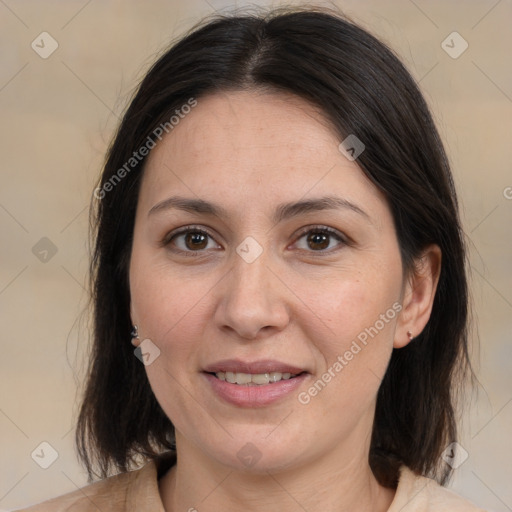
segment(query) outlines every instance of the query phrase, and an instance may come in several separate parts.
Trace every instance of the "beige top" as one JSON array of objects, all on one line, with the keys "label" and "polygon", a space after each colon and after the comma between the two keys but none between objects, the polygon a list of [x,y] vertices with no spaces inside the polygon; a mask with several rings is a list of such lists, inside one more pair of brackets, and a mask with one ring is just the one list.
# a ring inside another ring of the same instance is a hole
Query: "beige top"
[{"label": "beige top", "polygon": [[[175,456],[167,456],[148,463],[140,469],[118,475],[96,482],[71,493],[19,511],[20,512],[99,512],[97,511],[122,512],[134,511],[141,512],[165,512],[158,489],[158,480],[175,462]],[[486,512],[460,496],[431,479],[417,475],[405,466],[401,466],[396,496],[387,512]]]}]

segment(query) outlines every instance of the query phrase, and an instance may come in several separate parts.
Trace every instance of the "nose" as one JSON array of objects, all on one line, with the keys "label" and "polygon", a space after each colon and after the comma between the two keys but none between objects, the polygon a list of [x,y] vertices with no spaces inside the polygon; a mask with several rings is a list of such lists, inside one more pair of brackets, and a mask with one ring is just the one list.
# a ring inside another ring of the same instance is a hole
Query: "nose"
[{"label": "nose", "polygon": [[220,329],[234,331],[238,337],[249,340],[253,340],[261,336],[263,332],[269,333],[282,331],[289,324],[289,305],[286,298],[289,293],[283,284],[277,277],[277,272],[271,268],[265,251],[255,261],[247,262],[237,254],[233,255],[233,265],[227,275],[218,285],[219,300],[215,315],[215,320]]}]

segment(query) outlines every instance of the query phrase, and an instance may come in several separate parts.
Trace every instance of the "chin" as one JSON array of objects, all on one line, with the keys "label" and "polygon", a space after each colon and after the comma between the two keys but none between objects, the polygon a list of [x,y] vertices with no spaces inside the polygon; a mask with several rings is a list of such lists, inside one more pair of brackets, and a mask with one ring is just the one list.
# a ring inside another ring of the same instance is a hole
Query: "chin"
[{"label": "chin", "polygon": [[213,459],[231,469],[235,471],[257,475],[278,472],[289,469],[299,464],[300,455],[297,451],[295,443],[295,448],[290,445],[287,450],[285,443],[281,442],[274,443],[270,442],[263,437],[249,436],[245,436],[243,440],[234,438],[227,449],[219,449],[218,445],[207,450]]}]

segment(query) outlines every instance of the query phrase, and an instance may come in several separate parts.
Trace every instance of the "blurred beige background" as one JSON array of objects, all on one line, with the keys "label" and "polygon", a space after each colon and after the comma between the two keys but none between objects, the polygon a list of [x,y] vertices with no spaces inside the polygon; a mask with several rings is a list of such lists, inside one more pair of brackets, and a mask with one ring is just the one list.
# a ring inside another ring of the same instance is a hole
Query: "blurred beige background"
[{"label": "blurred beige background", "polygon": [[[89,200],[108,143],[130,93],[159,50],[202,17],[222,8],[252,4],[219,0],[155,1],[30,1],[0,0],[0,140],[1,148],[0,227],[2,236],[0,267],[1,356],[0,361],[0,509],[11,509],[70,491],[87,483],[74,455],[72,427],[76,412],[77,381],[83,374],[82,355],[88,343],[85,318],[80,326],[79,316],[88,303],[84,287],[88,261],[87,238]],[[456,471],[451,487],[488,510],[512,511],[512,376],[512,272],[512,64],[512,2],[508,0],[439,1],[413,0],[340,0],[336,3],[347,14],[385,41],[398,52],[421,85],[446,143],[462,204],[464,224],[471,246],[475,318],[481,347],[473,355],[481,384],[465,417],[462,445],[470,456]],[[46,470],[35,463],[43,441],[49,443],[59,456]]]}]

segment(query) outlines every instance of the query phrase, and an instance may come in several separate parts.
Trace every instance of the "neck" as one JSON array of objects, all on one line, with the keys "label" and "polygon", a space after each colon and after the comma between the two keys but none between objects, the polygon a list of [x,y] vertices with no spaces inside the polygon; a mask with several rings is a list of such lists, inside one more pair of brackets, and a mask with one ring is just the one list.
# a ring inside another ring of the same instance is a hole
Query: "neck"
[{"label": "neck", "polygon": [[209,511],[222,510],[226,512],[251,511],[282,512],[300,510],[311,512],[329,511],[344,512],[387,512],[396,491],[379,486],[369,466],[367,453],[356,456],[359,451],[347,450],[334,450],[303,465],[277,472],[270,471],[257,474],[238,471],[223,465],[203,455],[199,461],[196,451],[185,442],[185,450],[178,449],[178,462],[159,482],[163,504],[166,511]]}]

